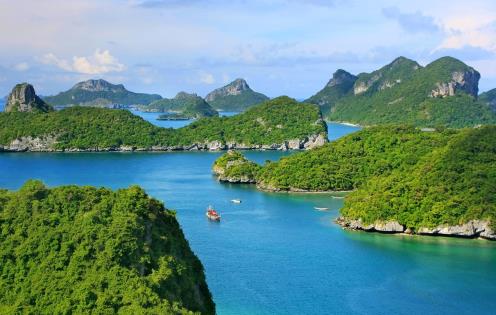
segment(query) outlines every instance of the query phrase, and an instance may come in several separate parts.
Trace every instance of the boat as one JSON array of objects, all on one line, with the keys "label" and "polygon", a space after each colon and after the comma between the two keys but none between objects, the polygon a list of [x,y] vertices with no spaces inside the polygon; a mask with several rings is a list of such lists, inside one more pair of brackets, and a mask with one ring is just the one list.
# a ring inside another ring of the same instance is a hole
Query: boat
[{"label": "boat", "polygon": [[207,208],[206,215],[209,220],[216,221],[220,221],[221,216],[217,213],[218,212],[211,207],[213,206],[210,206]]},{"label": "boat", "polygon": [[241,203],[241,200],[239,199],[232,199],[231,202],[234,203],[239,203],[237,204]]},{"label": "boat", "polygon": [[326,207],[325,207],[315,207],[313,208],[319,211],[326,211],[330,209]]}]

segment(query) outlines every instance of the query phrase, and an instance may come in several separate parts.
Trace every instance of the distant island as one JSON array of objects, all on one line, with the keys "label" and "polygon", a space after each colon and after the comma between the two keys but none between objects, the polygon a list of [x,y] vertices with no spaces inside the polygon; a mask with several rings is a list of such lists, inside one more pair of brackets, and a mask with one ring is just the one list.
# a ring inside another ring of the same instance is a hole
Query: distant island
[{"label": "distant island", "polygon": [[196,117],[191,117],[184,115],[180,113],[168,113],[166,114],[162,114],[157,117],[157,120],[166,120],[177,121],[194,119]]},{"label": "distant island", "polygon": [[138,109],[145,112],[149,112],[170,113],[159,116],[159,119],[169,120],[180,119],[196,119],[204,117],[214,117],[219,115],[217,111],[212,108],[204,99],[195,94],[190,94],[185,92],[181,92],[171,99],[166,98],[154,101],[147,105],[138,106]]},{"label": "distant island", "polygon": [[496,239],[496,210],[494,197],[496,193],[496,126],[491,126],[469,129],[424,130],[412,127],[389,126],[368,128],[310,151],[297,153],[274,162],[269,161],[262,166],[249,161],[238,152],[229,152],[219,158],[213,165],[213,172],[223,181],[234,183],[255,183],[259,189],[267,191],[298,192],[332,192],[353,191],[345,198],[345,205],[337,222],[347,228],[393,233],[407,233],[475,237],[479,236],[489,239]]},{"label": "distant island", "polygon": [[239,78],[223,87],[216,89],[208,94],[205,99],[215,110],[240,112],[245,110],[252,106],[268,100],[268,97],[252,90],[244,79]]},{"label": "distant island", "polygon": [[113,84],[101,79],[96,80],[89,80],[80,82],[76,84],[69,90],[53,96],[47,96],[42,99],[50,105],[58,106],[69,105],[87,106],[104,107],[115,104],[120,105],[131,105],[148,104],[163,97],[157,94],[134,93],[129,91],[121,84]]},{"label": "distant island", "polygon": [[2,284],[0,288],[0,308],[4,314],[28,312],[38,314],[74,313],[183,314],[215,314],[215,305],[207,285],[202,264],[189,247],[173,211],[166,209],[162,203],[150,197],[138,185],[114,191],[104,188],[69,186],[48,188],[40,181],[27,181],[17,192],[0,189],[0,230],[7,231],[0,239],[0,257]]},{"label": "distant island", "polygon": [[280,97],[253,107],[241,114],[230,117],[211,117],[199,119],[185,127],[177,129],[157,127],[128,111],[76,106],[57,111],[40,112],[30,112],[26,110],[25,102],[30,103],[36,98],[24,100],[15,98],[19,91],[14,89],[7,107],[12,103],[19,109],[11,112],[0,113],[0,151],[14,152],[33,151],[45,152],[60,151],[153,151],[198,150],[251,149],[273,150],[308,149],[322,145],[327,142],[327,128],[317,105],[300,103],[288,97]]},{"label": "distant island", "polygon": [[478,82],[481,75],[474,69],[453,57],[443,57],[423,67],[414,61],[403,57],[399,57],[389,64],[371,73],[362,73],[355,76],[341,69],[335,72],[333,77],[323,89],[306,101],[320,106],[326,118],[333,121],[349,122],[362,125],[372,125],[405,123],[423,127],[447,126],[457,128],[496,123],[496,108],[494,101],[494,92],[483,93],[478,99]]}]

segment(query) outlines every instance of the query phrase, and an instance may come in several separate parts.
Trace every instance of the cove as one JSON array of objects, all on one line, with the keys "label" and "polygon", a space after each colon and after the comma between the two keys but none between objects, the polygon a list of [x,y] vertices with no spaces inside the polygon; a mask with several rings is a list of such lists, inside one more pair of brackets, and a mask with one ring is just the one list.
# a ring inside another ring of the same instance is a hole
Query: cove
[{"label": "cove", "polygon": [[[496,306],[494,295],[496,289],[496,244],[486,241],[431,237],[415,237],[346,231],[332,223],[344,201],[320,194],[311,195],[259,192],[253,186],[220,184],[211,174],[210,168],[214,160],[222,154],[217,152],[171,152],[167,153],[18,153],[0,154],[0,188],[18,189],[28,178],[42,179],[49,186],[68,184],[104,186],[116,188],[139,184],[151,195],[165,202],[166,206],[176,210],[178,219],[192,248],[204,264],[208,283],[220,314],[434,314],[472,314],[474,309],[479,314],[492,314]],[[258,162],[277,159],[292,152],[251,152],[246,152],[247,157]],[[205,209],[210,203],[222,213],[223,221],[219,224],[208,222],[204,215]],[[351,127],[329,123],[331,139],[347,133]],[[330,208],[328,212],[314,211],[313,206]],[[238,205],[229,202],[236,197],[243,201]]]}]

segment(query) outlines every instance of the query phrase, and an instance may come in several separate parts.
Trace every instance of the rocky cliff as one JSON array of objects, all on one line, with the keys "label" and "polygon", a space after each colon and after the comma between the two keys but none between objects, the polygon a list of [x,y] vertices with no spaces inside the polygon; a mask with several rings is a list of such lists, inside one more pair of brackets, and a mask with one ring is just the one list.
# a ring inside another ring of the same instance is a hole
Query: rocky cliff
[{"label": "rocky cliff", "polygon": [[83,90],[93,92],[105,91],[112,92],[125,92],[126,90],[122,84],[119,84],[115,85],[108,82],[102,79],[91,79],[89,80],[80,82],[74,85],[72,89],[78,90],[76,89]]},{"label": "rocky cliff", "polygon": [[496,231],[492,230],[490,226],[490,222],[482,220],[472,220],[466,223],[458,225],[442,225],[432,228],[422,227],[415,231],[406,228],[397,221],[386,221],[388,222],[377,221],[372,224],[364,224],[362,220],[348,219],[343,217],[339,217],[334,221],[338,224],[347,229],[356,230],[361,230],[369,232],[394,233],[417,234],[421,235],[442,236],[447,236],[471,238],[481,237],[490,240],[496,240]]},{"label": "rocky cliff", "polygon": [[397,57],[394,61],[378,70],[371,73],[363,73],[358,76],[354,86],[354,94],[358,95],[370,90],[374,91],[378,91],[393,87],[394,86],[409,78],[421,67],[417,62],[404,57]]},{"label": "rocky cliff", "polygon": [[478,84],[480,77],[480,73],[471,68],[464,71],[456,71],[451,74],[451,80],[447,82],[436,82],[436,88],[431,91],[430,96],[433,97],[441,97],[454,96],[458,91],[462,91],[474,97],[478,97]]},{"label": "rocky cliff", "polygon": [[17,84],[12,90],[7,99],[7,102],[5,106],[5,112],[48,112],[54,109],[37,96],[34,89],[32,85],[27,83],[23,83],[21,84]]},{"label": "rocky cliff", "polygon": [[166,146],[154,146],[144,147],[124,145],[111,147],[95,147],[82,149],[76,148],[56,149],[57,139],[57,135],[48,135],[41,137],[33,137],[29,136],[16,138],[7,145],[0,145],[0,152],[107,152],[111,151],[116,152],[149,151],[211,151],[234,150],[277,150],[281,151],[294,150],[307,150],[321,146],[329,141],[323,134],[317,134],[299,139],[295,139],[282,142],[284,143],[264,144],[248,144],[232,142],[210,141],[193,143],[188,145]]}]

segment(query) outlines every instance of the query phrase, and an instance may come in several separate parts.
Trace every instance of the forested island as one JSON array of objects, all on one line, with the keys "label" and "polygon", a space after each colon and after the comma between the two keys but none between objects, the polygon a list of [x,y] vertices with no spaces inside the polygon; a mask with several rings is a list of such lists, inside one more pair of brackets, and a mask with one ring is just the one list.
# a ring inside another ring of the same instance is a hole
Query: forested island
[{"label": "forested island", "polygon": [[298,153],[261,166],[248,161],[239,153],[228,152],[214,163],[213,170],[221,181],[255,183],[259,189],[269,191],[312,192],[353,191],[346,198],[338,223],[349,228],[385,232],[403,232],[421,234],[438,234],[473,237],[479,236],[495,240],[496,206],[496,126],[490,126],[463,130],[446,129],[424,131],[414,127],[389,126],[368,128],[310,151]]},{"label": "forested island", "polygon": [[147,105],[139,106],[139,110],[147,112],[152,112],[169,113],[167,114],[161,115],[161,119],[174,119],[175,117],[185,119],[195,119],[205,117],[211,117],[218,116],[218,112],[211,107],[204,99],[195,94],[191,94],[184,92],[179,92],[174,98],[170,99],[165,98],[160,100],[154,101]]},{"label": "forested island", "polygon": [[138,186],[113,191],[103,188],[68,186],[48,188],[38,181],[28,181],[17,191],[0,190],[0,269],[1,276],[0,295],[0,314],[90,314],[190,314],[194,313],[215,314],[215,306],[205,280],[202,264],[191,250],[176,219],[173,211],[164,208],[162,203],[150,197]]},{"label": "forested island", "polygon": [[[12,151],[16,152],[29,151],[161,151],[182,150],[219,150],[236,148],[241,149],[260,149],[273,150],[306,149],[322,145],[327,141],[327,128],[318,107],[312,104],[300,103],[288,97],[280,97],[255,106],[243,113],[232,117],[215,117],[199,119],[185,127],[178,129],[157,127],[126,110],[114,110],[102,108],[80,107],[76,106],[57,111],[26,110],[20,110],[23,102],[31,103],[31,100],[11,99],[18,105],[14,111],[0,113],[0,151]],[[13,89],[12,95],[16,95],[17,91]]]},{"label": "forested island", "polygon": [[478,83],[481,75],[475,69],[452,57],[443,57],[423,67],[414,61],[403,57],[399,57],[389,64],[371,73],[362,73],[355,76],[341,69],[335,72],[333,77],[321,91],[311,97],[306,101],[320,106],[326,118],[333,121],[344,121],[366,126],[386,124],[409,124],[422,127],[433,127],[442,126],[458,128],[463,127],[471,127],[481,124],[496,124],[496,108],[493,101],[493,93],[485,93],[478,96]]},{"label": "forested island", "polygon": [[76,84],[70,89],[52,96],[43,97],[44,101],[52,105],[66,106],[71,105],[86,106],[103,107],[114,104],[125,105],[149,104],[149,103],[162,98],[159,94],[155,94],[137,93],[129,91],[121,84],[113,84],[101,79],[93,79],[91,80],[83,81]]}]

